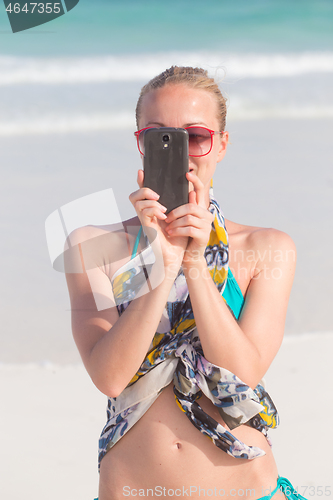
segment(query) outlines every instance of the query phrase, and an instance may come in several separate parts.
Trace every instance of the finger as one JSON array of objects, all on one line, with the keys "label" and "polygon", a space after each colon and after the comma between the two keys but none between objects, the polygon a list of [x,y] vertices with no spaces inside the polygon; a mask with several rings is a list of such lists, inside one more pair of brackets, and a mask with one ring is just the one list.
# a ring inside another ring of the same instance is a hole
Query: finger
[{"label": "finger", "polygon": [[154,217],[161,220],[165,220],[166,216],[158,207],[146,207],[148,208],[144,208],[141,212],[141,216],[144,218],[148,218],[151,219]]},{"label": "finger", "polygon": [[155,192],[149,188],[145,187],[143,187],[130,194],[129,198],[132,204],[134,205],[137,201],[142,200],[158,200],[160,196]]},{"label": "finger", "polygon": [[195,191],[191,191],[189,194],[189,203],[196,204],[197,204],[197,200],[196,193]]},{"label": "finger", "polygon": [[185,226],[183,227],[178,227],[174,229],[170,229],[166,228],[167,233],[171,236],[183,236],[190,237],[193,239],[200,239],[202,236],[202,230],[192,226]]},{"label": "finger", "polygon": [[166,207],[161,204],[157,201],[153,200],[140,200],[135,203],[136,210],[143,211],[144,209],[151,208],[155,208],[159,210],[164,213],[167,209]]},{"label": "finger", "polygon": [[144,172],[141,168],[140,170],[139,168],[137,178],[137,182],[140,188],[143,188],[144,184]]},{"label": "finger", "polygon": [[196,193],[196,203],[201,206],[205,206],[204,185],[197,175],[196,175],[192,172],[187,172],[186,175],[187,179],[192,183],[194,188],[194,192]]},{"label": "finger", "polygon": [[180,218],[184,217],[189,214],[196,215],[194,216],[201,217],[205,217],[207,210],[202,207],[199,206],[195,203],[187,203],[189,204],[179,206],[170,212],[169,211],[168,218],[168,223]]},{"label": "finger", "polygon": [[182,227],[186,227],[190,226],[195,227],[199,229],[204,229],[207,223],[208,222],[204,220],[191,214],[189,214],[185,216],[177,219],[170,223],[169,222],[169,218],[166,222],[168,223],[166,230],[171,230]]}]

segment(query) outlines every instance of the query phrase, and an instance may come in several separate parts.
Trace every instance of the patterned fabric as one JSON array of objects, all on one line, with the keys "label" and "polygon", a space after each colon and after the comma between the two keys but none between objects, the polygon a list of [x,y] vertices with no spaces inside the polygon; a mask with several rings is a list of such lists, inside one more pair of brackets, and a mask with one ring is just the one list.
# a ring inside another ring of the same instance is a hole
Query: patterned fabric
[{"label": "patterned fabric", "polygon": [[[231,430],[243,424],[249,425],[259,430],[267,437],[268,428],[275,428],[278,424],[278,414],[273,402],[261,383],[253,390],[232,373],[207,361],[204,357],[194,318],[185,277],[181,268],[170,293],[160,322],[146,357],[139,370],[122,393],[116,398],[108,398],[107,423],[102,432],[99,443],[99,463],[106,453],[141,417],[150,407],[164,388],[173,381],[175,398],[179,407],[198,430],[210,438],[215,445],[228,454],[236,458],[254,459],[265,454],[260,448],[249,446],[239,440],[222,425],[204,412],[198,402],[203,393],[216,406],[223,420]],[[144,251],[118,270],[111,281],[119,315],[121,315],[145,284],[154,259],[151,247],[147,246]],[[205,251],[205,257],[210,274],[221,295],[225,287],[228,271],[228,239],[222,212],[210,188],[210,209],[215,216],[208,244]]]}]

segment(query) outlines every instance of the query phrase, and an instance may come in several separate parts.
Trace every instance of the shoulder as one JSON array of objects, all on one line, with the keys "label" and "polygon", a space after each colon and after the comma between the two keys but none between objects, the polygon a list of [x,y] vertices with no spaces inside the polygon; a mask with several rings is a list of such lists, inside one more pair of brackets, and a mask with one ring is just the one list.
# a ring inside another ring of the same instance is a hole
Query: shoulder
[{"label": "shoulder", "polygon": [[296,247],[294,242],[290,236],[285,232],[272,228],[260,228],[262,227],[254,228],[250,227],[247,232],[247,244],[249,248],[253,248],[258,254],[258,258],[264,258],[264,251],[266,256],[270,253],[277,253],[281,251],[294,251],[296,254]]},{"label": "shoulder", "polygon": [[229,237],[230,245],[230,249],[233,260],[241,261],[250,264],[251,270],[251,277],[255,276],[263,268],[287,265],[290,270],[294,270],[297,256],[295,243],[291,237],[285,232],[272,228],[268,228],[244,225],[230,221],[226,221]]},{"label": "shoulder", "polygon": [[246,225],[233,222],[228,220],[226,223],[229,237],[236,245],[245,246],[248,250],[261,251],[270,249],[275,250],[281,249],[286,250],[292,250],[296,251],[296,247],[294,242],[290,236],[285,232],[272,228],[259,227]]},{"label": "shoulder", "polygon": [[140,224],[137,217],[125,221],[111,225],[97,226],[89,225],[75,229],[69,235],[66,240],[65,247],[65,260],[66,272],[71,272],[72,267],[76,268],[78,261],[85,270],[110,264],[119,260],[129,254],[130,250],[133,246]]},{"label": "shoulder", "polygon": [[111,280],[115,272],[131,258],[131,253],[134,243],[140,224],[135,220],[130,219],[119,224],[106,226],[87,226],[78,228],[68,236],[64,255],[66,278],[72,306],[76,311],[91,310],[98,311],[114,307],[114,303]]}]

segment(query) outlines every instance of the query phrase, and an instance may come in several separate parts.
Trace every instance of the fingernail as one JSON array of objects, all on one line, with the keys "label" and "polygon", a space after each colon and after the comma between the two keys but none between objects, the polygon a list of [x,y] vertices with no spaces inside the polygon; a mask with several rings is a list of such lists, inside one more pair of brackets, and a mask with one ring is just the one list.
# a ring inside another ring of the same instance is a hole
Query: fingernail
[{"label": "fingernail", "polygon": [[159,206],[161,206],[161,209],[164,213],[167,209],[168,208],[162,205]]}]

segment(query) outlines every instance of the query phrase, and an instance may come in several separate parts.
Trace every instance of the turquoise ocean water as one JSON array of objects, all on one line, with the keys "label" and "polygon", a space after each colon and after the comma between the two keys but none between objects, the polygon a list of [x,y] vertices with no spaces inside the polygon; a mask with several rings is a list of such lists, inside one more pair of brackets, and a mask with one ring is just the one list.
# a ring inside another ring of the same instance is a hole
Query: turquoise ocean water
[{"label": "turquoise ocean water", "polygon": [[4,7],[0,12],[0,136],[134,127],[133,110],[139,89],[146,80],[172,64],[199,65],[205,67],[222,82],[222,86],[230,102],[230,119],[256,119],[276,117],[301,118],[333,117],[333,4],[332,0],[283,0],[278,2],[271,0],[239,0],[235,2],[213,0],[206,4],[200,1],[170,0],[164,3],[153,0],[119,2],[110,0],[80,0],[78,6],[64,16],[42,26],[12,35]]},{"label": "turquoise ocean water", "polygon": [[[2,36],[1,50],[3,54],[30,56],[67,56],[150,53],[185,50],[190,51],[207,50],[219,53],[234,51],[239,52],[255,51],[256,52],[325,51],[333,48],[333,5],[331,0],[238,0],[234,3],[223,0],[212,0],[206,4],[198,0],[168,0],[168,2],[159,2],[155,0],[127,0],[123,2],[111,0],[80,0],[79,4],[67,15],[37,28],[20,33],[7,39]],[[2,35],[11,28],[2,8],[0,23],[0,30]]]}]

